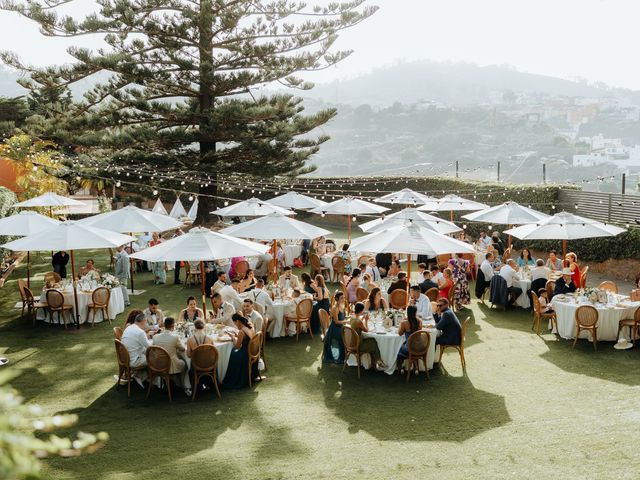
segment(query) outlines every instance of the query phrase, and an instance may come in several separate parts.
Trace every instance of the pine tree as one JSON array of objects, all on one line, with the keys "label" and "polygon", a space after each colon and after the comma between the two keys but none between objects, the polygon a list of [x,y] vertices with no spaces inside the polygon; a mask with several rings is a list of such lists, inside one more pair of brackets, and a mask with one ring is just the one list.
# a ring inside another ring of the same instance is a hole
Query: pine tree
[{"label": "pine tree", "polygon": [[26,66],[12,53],[4,52],[1,58],[7,63],[30,74],[21,84],[32,91],[62,89],[82,80],[98,78],[98,82],[78,101],[55,118],[56,136],[68,135],[68,142],[106,154],[112,163],[153,165],[162,168],[178,168],[198,179],[201,195],[198,222],[205,222],[216,201],[205,195],[218,195],[220,174],[237,173],[265,176],[285,174],[297,175],[314,169],[305,163],[329,137],[312,133],[336,115],[336,109],[326,109],[310,115],[304,115],[302,100],[289,93],[259,93],[262,87],[276,85],[305,90],[313,86],[296,76],[302,72],[321,70],[334,65],[349,55],[351,51],[332,51],[339,32],[363,21],[376,11],[376,7],[365,5],[366,0],[354,0],[308,5],[292,0],[98,0],[100,10],[80,20],[57,14],[57,9],[70,0],[0,0],[0,8],[17,12],[37,22],[44,35],[83,38],[88,34],[102,34],[106,47],[92,51],[79,45],[67,50],[76,61],[70,65],[37,69]]}]

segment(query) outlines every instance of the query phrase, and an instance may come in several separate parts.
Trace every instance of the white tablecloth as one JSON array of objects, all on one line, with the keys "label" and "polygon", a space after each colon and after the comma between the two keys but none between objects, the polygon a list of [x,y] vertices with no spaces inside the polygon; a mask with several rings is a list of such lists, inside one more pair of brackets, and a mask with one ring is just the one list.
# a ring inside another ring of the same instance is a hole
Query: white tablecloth
[{"label": "white tablecloth", "polygon": [[285,261],[286,266],[293,266],[294,259],[299,257],[302,252],[302,245],[284,245]]},{"label": "white tablecloth", "polygon": [[531,287],[531,280],[527,279],[518,280],[515,285],[518,288],[522,289],[522,293],[516,300],[515,304],[523,308],[530,308],[531,305],[530,300],[528,293]]},{"label": "white tablecloth", "polygon": [[[233,348],[233,341],[222,342],[214,341],[214,345],[218,351],[217,377],[219,383],[222,383],[226,375],[230,358]],[[187,357],[186,354],[180,356],[186,361],[189,370],[191,367],[191,359]],[[186,348],[186,338],[181,338],[182,345]]]},{"label": "white tablecloth", "polygon": [[[383,334],[372,332],[363,332],[363,338],[375,338],[381,355],[381,359],[387,367],[384,372],[392,376],[396,370],[396,362],[399,351],[404,341],[405,337],[397,334],[397,329],[393,328],[390,332]],[[427,330],[430,336],[430,341],[427,359],[427,368],[432,370],[436,355],[436,340],[437,330],[431,328]],[[369,354],[362,357],[362,366],[369,369]],[[357,362],[354,356],[350,356],[348,363],[349,366],[356,366]]]},{"label": "white tablecloth", "polygon": [[[110,319],[115,319],[118,314],[124,312],[125,308],[123,295],[120,287],[111,289],[111,292],[108,311]],[[85,292],[77,289],[79,316],[79,320],[80,324],[91,321],[91,316],[88,316],[88,305],[92,300],[92,292]],[[72,287],[68,287],[62,292],[64,297],[64,303],[73,306],[73,311],[75,316],[75,305]],[[36,319],[49,322],[48,314],[44,310],[39,310]],[[97,312],[95,318],[95,322],[99,323],[105,320],[102,316],[102,312]],[[46,303],[46,290],[43,290],[40,297],[42,303]],[[53,316],[54,323],[58,323],[58,315],[56,312]],[[76,320],[74,315],[73,321]]]},{"label": "white tablecloth", "polygon": [[285,313],[287,312],[287,309],[293,305],[293,301],[289,300],[275,299],[271,307],[268,307],[267,312],[274,323],[272,334],[272,338],[277,338],[282,336],[286,336],[284,320]]},{"label": "white tablecloth", "polygon": [[[619,320],[627,318],[633,318],[635,310],[640,306],[640,302],[625,302],[625,307],[606,306],[601,304],[594,305],[598,311],[598,340],[609,341],[615,341],[617,336]],[[580,305],[571,298],[566,302],[562,302],[554,298],[552,304],[557,316],[558,332],[561,337],[567,339],[574,339],[576,329],[575,316],[575,312]],[[590,338],[588,331],[582,331],[579,338]],[[621,335],[626,335],[629,340],[628,329],[624,329]]]}]

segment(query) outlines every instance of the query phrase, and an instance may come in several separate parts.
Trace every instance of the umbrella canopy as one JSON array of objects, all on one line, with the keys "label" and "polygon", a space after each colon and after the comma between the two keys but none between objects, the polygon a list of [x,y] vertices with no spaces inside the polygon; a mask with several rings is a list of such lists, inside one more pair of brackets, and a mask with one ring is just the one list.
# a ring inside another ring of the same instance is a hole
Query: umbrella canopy
[{"label": "umbrella canopy", "polygon": [[419,210],[424,211],[472,211],[488,209],[488,205],[463,198],[453,194],[449,194],[433,202],[429,202],[419,208]]},{"label": "umbrella canopy", "polygon": [[270,204],[284,208],[291,209],[305,210],[325,206],[328,203],[293,191],[273,198],[266,201]]},{"label": "umbrella canopy", "polygon": [[390,209],[380,206],[370,202],[351,197],[345,197],[335,201],[314,209],[310,212],[319,214],[342,215],[347,215],[347,216],[363,214],[378,214]]},{"label": "umbrella canopy", "polygon": [[349,249],[350,251],[384,253],[400,253],[426,255],[433,256],[451,253],[475,253],[474,247],[468,244],[417,225],[410,224],[399,227],[394,227],[367,235],[354,240]]},{"label": "umbrella canopy", "polygon": [[199,202],[198,198],[196,198],[191,206],[187,215],[188,217],[191,221],[195,221],[197,217],[198,208],[199,206]]},{"label": "umbrella canopy", "polygon": [[625,229],[603,223],[582,217],[566,212],[561,212],[557,214],[534,224],[520,226],[503,232],[523,240],[573,240],[589,238],[608,237],[615,236],[626,231]]},{"label": "umbrella canopy", "polygon": [[133,258],[152,262],[199,261],[211,261],[239,256],[251,256],[263,254],[268,250],[270,246],[263,245],[212,231],[206,228],[198,227],[192,229],[187,233],[130,255]]},{"label": "umbrella canopy", "polygon": [[491,224],[520,225],[534,223],[549,218],[550,216],[519,204],[513,201],[509,201],[499,205],[487,209],[467,214],[462,217],[469,220]]},{"label": "umbrella canopy", "polygon": [[333,233],[329,231],[301,221],[290,218],[278,213],[275,213],[223,229],[221,233],[236,237],[247,238],[252,238],[262,240],[287,239],[295,240],[302,239],[311,239]]},{"label": "umbrella canopy", "polygon": [[66,221],[39,232],[3,245],[6,248],[16,251],[58,251],[81,250],[105,248],[115,248],[130,242],[135,241],[134,237],[82,224],[75,221]]},{"label": "umbrella canopy", "polygon": [[187,213],[182,203],[179,198],[177,198],[169,214],[170,217],[177,219],[182,218],[187,216]]},{"label": "umbrella canopy", "polygon": [[375,202],[380,203],[400,204],[411,205],[421,205],[436,202],[438,199],[434,197],[430,197],[426,195],[416,192],[408,188],[401,189],[402,190],[388,194],[374,200]]},{"label": "umbrella canopy", "polygon": [[121,233],[134,232],[161,232],[179,228],[183,225],[180,221],[165,215],[148,211],[134,206],[127,206],[121,209],[110,211],[80,220],[78,223],[94,227]]},{"label": "umbrella canopy", "polygon": [[384,218],[372,220],[358,226],[365,232],[371,233],[395,227],[403,226],[409,223],[443,234],[448,234],[463,231],[453,223],[440,218],[420,211],[415,208],[406,208],[398,212],[394,213]]},{"label": "umbrella canopy", "polygon": [[41,215],[34,211],[23,211],[18,214],[0,219],[0,235],[15,236],[27,236],[53,227],[59,224],[60,222],[52,218]]},{"label": "umbrella canopy", "polygon": [[16,204],[13,206],[20,207],[53,207],[76,206],[84,206],[85,204],[77,200],[62,196],[52,192],[48,192],[44,194]]},{"label": "umbrella canopy", "polygon": [[152,210],[151,211],[158,214],[168,215],[168,213],[161,200],[158,198]]},{"label": "umbrella canopy", "polygon": [[214,211],[210,213],[222,216],[262,216],[274,213],[280,213],[284,215],[293,215],[294,213],[287,209],[266,202],[254,197],[244,201]]}]

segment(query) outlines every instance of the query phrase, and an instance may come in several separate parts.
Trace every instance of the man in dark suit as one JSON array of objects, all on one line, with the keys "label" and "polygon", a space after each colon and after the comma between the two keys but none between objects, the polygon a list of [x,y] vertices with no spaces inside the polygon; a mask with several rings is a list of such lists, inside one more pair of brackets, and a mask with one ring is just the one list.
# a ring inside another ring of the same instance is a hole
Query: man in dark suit
[{"label": "man in dark suit", "polygon": [[436,344],[453,345],[459,345],[461,341],[461,325],[459,320],[453,311],[449,307],[449,303],[447,299],[443,298],[438,298],[436,311],[433,316],[436,322],[436,329],[439,331],[436,340]]},{"label": "man in dark suit", "polygon": [[424,270],[423,275],[423,280],[420,284],[419,282],[420,289],[423,294],[427,292],[429,289],[434,288],[439,289],[438,285],[432,280],[431,279],[431,272],[428,270]]},{"label": "man in dark suit", "polygon": [[555,281],[554,295],[572,293],[576,291],[576,287],[572,280],[571,272],[570,268],[564,268],[562,271],[562,277]]},{"label": "man in dark suit", "polygon": [[383,278],[387,276],[387,273],[393,261],[393,257],[391,253],[378,253],[375,258],[375,262]]},{"label": "man in dark suit", "polygon": [[66,267],[69,261],[69,255],[64,251],[59,251],[53,255],[52,259],[52,263],[53,271],[59,274],[61,278],[66,278],[67,274]]},{"label": "man in dark suit", "polygon": [[401,289],[406,291],[408,286],[408,285],[405,272],[399,272],[398,275],[398,280],[390,285],[387,292],[389,294],[391,294],[394,290]]}]

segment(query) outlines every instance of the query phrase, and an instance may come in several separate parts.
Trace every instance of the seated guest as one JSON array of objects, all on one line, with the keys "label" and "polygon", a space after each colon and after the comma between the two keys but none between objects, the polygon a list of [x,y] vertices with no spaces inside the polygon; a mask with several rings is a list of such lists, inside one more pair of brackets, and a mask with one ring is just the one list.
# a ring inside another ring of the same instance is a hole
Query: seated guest
[{"label": "seated guest", "polygon": [[419,286],[415,285],[410,287],[409,305],[417,308],[417,315],[420,319],[425,321],[431,318],[433,314],[431,303],[426,295],[422,294]]},{"label": "seated guest", "polygon": [[226,272],[222,271],[219,271],[217,275],[218,279],[217,280],[214,284],[211,289],[211,295],[216,294],[214,293],[219,293],[221,289],[227,286],[227,276]]},{"label": "seated guest", "polygon": [[438,294],[438,298],[444,298],[448,299],[450,291],[454,286],[454,282],[452,270],[449,268],[444,268],[444,280],[442,283]]},{"label": "seated guest", "polygon": [[153,337],[153,345],[162,347],[168,352],[171,359],[170,375],[178,375],[180,378],[180,383],[184,390],[187,396],[191,396],[191,386],[186,361],[178,357],[178,352],[185,352],[185,348],[182,344],[177,334],[175,334],[175,320],[171,317],[167,317],[164,322],[164,330]]},{"label": "seated guest", "polygon": [[238,389],[247,387],[249,383],[249,373],[254,378],[258,375],[258,364],[256,363],[252,366],[251,373],[249,372],[248,345],[250,341],[256,334],[253,324],[240,314],[237,313],[233,315],[233,320],[238,332],[231,335],[233,340],[233,349],[230,356],[227,371],[224,380],[222,384],[224,388],[233,389]]},{"label": "seated guest", "polygon": [[269,253],[265,253],[258,256],[258,261],[257,261],[254,273],[256,278],[260,279],[264,279],[274,272],[268,272],[269,264],[273,258]]},{"label": "seated guest", "polygon": [[[121,341],[128,351],[130,362],[129,367],[134,368],[143,367],[147,365],[146,356],[147,349],[151,343],[146,332],[146,318],[140,310],[134,319],[134,323],[124,330]],[[146,377],[146,372],[139,371],[133,374],[135,379],[142,388],[142,382]]]},{"label": "seated guest", "polygon": [[224,287],[219,291],[223,302],[228,302],[232,304],[236,310],[236,311],[241,310],[243,301],[239,294],[239,280],[235,277],[231,282],[231,284]]},{"label": "seated guest", "polygon": [[[294,289],[292,292],[292,301],[285,304],[285,316],[292,317],[296,317],[297,306],[302,300],[307,299],[312,299],[312,296],[306,292],[302,292],[298,289]],[[295,325],[290,324],[290,328],[293,328],[293,334],[295,334]],[[301,326],[305,332],[306,324]]]},{"label": "seated guest", "polygon": [[247,320],[253,324],[256,332],[262,331],[262,326],[264,321],[262,316],[259,312],[254,309],[254,302],[250,299],[245,299],[243,305],[243,315]]},{"label": "seated guest", "polygon": [[144,314],[143,310],[135,309],[130,311],[125,322],[123,326],[123,331],[127,329],[127,328],[135,323],[135,318],[140,314]]},{"label": "seated guest", "polygon": [[215,293],[212,298],[212,309],[209,313],[208,323],[217,324],[224,324],[228,326],[234,326],[232,319],[233,314],[236,313],[235,307],[232,303],[223,301],[221,296],[219,293]]},{"label": "seated guest", "polygon": [[518,269],[516,261],[512,259],[508,259],[507,264],[502,267],[499,274],[505,279],[511,303],[515,302],[522,292],[522,289],[516,286],[515,284],[519,279]]},{"label": "seated guest", "polygon": [[186,353],[187,357],[191,358],[193,352],[198,346],[203,345],[213,345],[213,339],[205,333],[205,323],[201,320],[195,320],[194,325],[195,329],[193,334],[188,338],[187,343]]},{"label": "seated guest", "polygon": [[336,256],[342,258],[344,262],[344,272],[346,275],[350,275],[352,270],[352,261],[350,253],[348,251],[349,245],[345,243],[337,253],[336,251]]},{"label": "seated guest", "polygon": [[365,274],[366,270],[367,264],[363,262],[364,263],[362,263],[358,265],[358,269],[360,272],[360,280],[362,283],[363,279],[363,275]]},{"label": "seated guest", "polygon": [[436,265],[431,266],[431,279],[437,284],[439,289],[440,289],[445,281],[444,276],[442,272],[440,266]]},{"label": "seated guest", "polygon": [[387,275],[389,277],[394,277],[398,276],[401,271],[400,264],[399,260],[394,260],[388,270]]},{"label": "seated guest", "polygon": [[477,243],[478,248],[481,250],[486,250],[488,246],[492,244],[492,239],[488,236],[484,230],[479,231],[479,237]]},{"label": "seated guest", "polygon": [[398,280],[390,285],[387,291],[388,294],[391,294],[394,290],[401,289],[406,291],[407,290],[408,282],[406,278],[406,273],[401,271],[397,273],[397,276]]},{"label": "seated guest", "polygon": [[229,275],[231,279],[233,279],[237,277],[236,267],[238,263],[246,261],[246,258],[243,256],[232,257],[230,264]]},{"label": "seated guest", "polygon": [[[404,361],[408,358],[409,354],[408,345],[408,340],[411,335],[412,334],[422,329],[422,322],[417,314],[417,308],[414,304],[407,307],[406,314],[406,320],[402,321],[398,330],[398,336],[404,336],[404,340],[398,354],[397,363],[398,370],[402,370]],[[421,345],[415,345],[416,348],[425,348]]]},{"label": "seated guest", "polygon": [[431,278],[432,275],[430,270],[425,269],[423,273],[423,280],[419,285],[421,292],[424,293],[433,288],[435,288],[439,290],[439,287]]},{"label": "seated guest", "polygon": [[531,271],[531,278],[532,282],[538,279],[548,280],[551,274],[551,269],[545,266],[545,263],[543,259],[536,259],[536,265]]},{"label": "seated guest", "polygon": [[525,248],[521,251],[520,257],[518,257],[517,262],[518,267],[522,268],[526,266],[531,266],[535,265],[534,259],[532,258],[529,250]]},{"label": "seated guest", "polygon": [[195,297],[189,296],[187,300],[187,307],[180,312],[179,318],[181,322],[193,322],[197,319],[204,320],[204,315],[203,311],[199,308],[197,306]]},{"label": "seated guest", "polygon": [[581,272],[579,266],[577,262],[577,255],[572,252],[568,252],[565,258],[565,266],[569,267],[572,273],[572,280],[577,289],[582,287],[581,279]]},{"label": "seated guest", "polygon": [[256,303],[260,304],[264,308],[265,313],[267,313],[267,308],[273,308],[273,301],[270,295],[265,289],[265,281],[259,278],[256,282],[256,287],[248,293],[248,298],[252,299]]},{"label": "seated guest", "polygon": [[562,262],[557,256],[557,254],[555,250],[550,250],[548,256],[548,258],[546,262],[546,266],[552,271],[561,271],[562,269]]},{"label": "seated guest", "polygon": [[495,259],[493,251],[485,253],[485,258],[481,264],[479,269],[483,272],[485,283],[489,284],[495,273],[495,270],[493,266],[494,259]]},{"label": "seated guest", "polygon": [[541,309],[542,313],[552,313],[553,309],[548,298],[548,293],[545,288],[542,288],[538,290],[539,302]]},{"label": "seated guest", "polygon": [[575,292],[577,288],[573,282],[571,269],[567,267],[562,270],[562,277],[555,281],[554,296],[560,294],[566,294]]},{"label": "seated guest", "polygon": [[357,268],[353,270],[351,275],[345,283],[345,287],[348,295],[348,299],[347,299],[349,303],[353,303],[357,302],[357,290],[361,284],[360,278],[361,270]]},{"label": "seated guest", "polygon": [[388,276],[388,272],[393,260],[393,257],[391,253],[378,253],[375,257],[375,261],[381,274],[382,278]]},{"label": "seated guest", "polygon": [[364,303],[366,311],[372,312],[384,310],[388,310],[388,305],[386,301],[382,296],[380,288],[376,287],[371,290],[368,298],[366,299]]},{"label": "seated guest", "polygon": [[436,344],[453,345],[459,345],[461,341],[461,325],[456,315],[449,307],[449,301],[445,298],[439,298],[437,302],[436,312],[433,315],[436,322],[436,328],[438,331],[438,335],[436,339]]},{"label": "seated guest", "polygon": [[327,363],[343,364],[344,360],[344,346],[342,338],[342,326],[349,322],[345,320],[346,314],[346,300],[342,292],[336,292],[334,299],[334,305],[330,312],[331,321],[327,330],[324,340],[323,361]]},{"label": "seated guest", "polygon": [[487,253],[492,253],[492,259],[491,264],[494,270],[495,271],[499,270],[502,266],[502,264],[501,257],[496,249],[495,249],[492,245],[487,248]]},{"label": "seated guest", "polygon": [[324,310],[328,313],[330,309],[330,293],[326,285],[324,275],[317,274],[312,284],[313,291],[313,300],[314,302],[311,320],[311,329],[314,334],[321,332],[319,310]]},{"label": "seated guest", "polygon": [[315,294],[315,289],[314,282],[309,274],[305,272],[303,272],[300,277],[302,284],[303,291],[313,296],[314,292]]},{"label": "seated guest", "polygon": [[415,278],[416,276],[418,282],[419,282],[423,281],[424,277],[424,273],[427,269],[427,267],[426,263],[420,262],[422,263],[418,263],[418,271],[415,275]]},{"label": "seated guest", "polygon": [[255,286],[255,278],[253,270],[249,269],[246,273],[245,277],[240,280],[238,288],[239,293],[243,293],[252,290]]},{"label": "seated guest", "polygon": [[370,369],[373,370],[379,364],[381,357],[378,345],[375,339],[370,337],[364,337],[361,333],[369,331],[367,326],[368,318],[368,313],[365,313],[365,307],[363,303],[357,302],[354,308],[354,313],[350,321],[350,325],[360,337],[360,354],[369,354],[371,357],[371,362]]},{"label": "seated guest", "polygon": [[374,288],[378,286],[376,283],[371,280],[371,276],[369,274],[365,273],[362,277],[361,288],[363,288],[369,292]]},{"label": "seated guest", "polygon": [[378,268],[375,263],[375,259],[371,257],[368,260],[365,272],[370,275],[371,278],[373,282],[377,282],[381,280],[381,274]]},{"label": "seated guest", "polygon": [[286,266],[283,271],[284,273],[279,277],[278,284],[281,289],[285,290],[300,288],[301,286],[298,277],[295,275],[293,275],[291,266]]},{"label": "seated guest", "polygon": [[94,264],[94,260],[92,259],[87,260],[87,261],[85,266],[81,268],[80,275],[80,277],[83,277],[90,273],[94,273],[93,277],[97,276],[99,279],[100,273],[95,269]]},{"label": "seated guest", "polygon": [[156,329],[163,327],[164,319],[164,315],[161,309],[158,308],[159,302],[155,298],[151,298],[148,302],[148,306],[143,312],[147,321],[147,326]]},{"label": "seated guest", "polygon": [[500,238],[499,239],[499,235],[496,231],[492,233],[491,242],[493,248],[497,250],[499,255],[502,255],[504,252],[504,245]]}]

